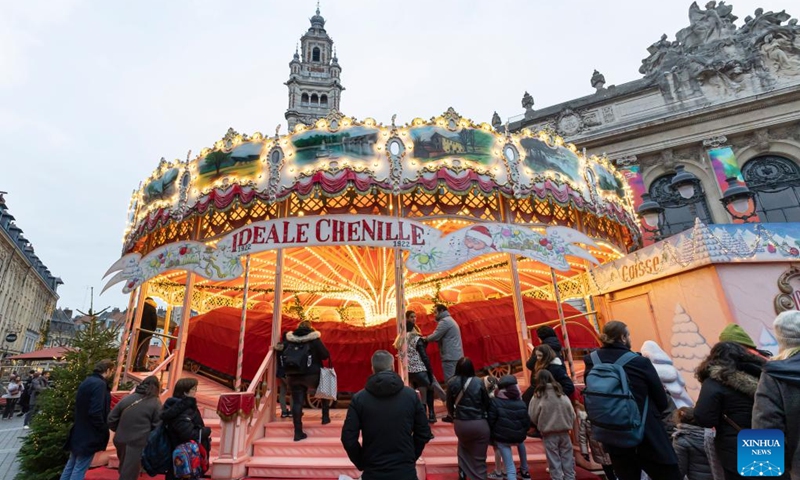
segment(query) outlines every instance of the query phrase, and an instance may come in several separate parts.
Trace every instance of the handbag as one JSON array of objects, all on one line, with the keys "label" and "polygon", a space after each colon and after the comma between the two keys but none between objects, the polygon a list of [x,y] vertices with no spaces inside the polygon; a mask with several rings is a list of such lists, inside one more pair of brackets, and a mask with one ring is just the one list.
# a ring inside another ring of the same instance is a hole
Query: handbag
[{"label": "handbag", "polygon": [[329,359],[329,367],[322,367],[320,371],[320,379],[314,396],[315,398],[324,399],[335,401],[337,398],[337,375]]}]

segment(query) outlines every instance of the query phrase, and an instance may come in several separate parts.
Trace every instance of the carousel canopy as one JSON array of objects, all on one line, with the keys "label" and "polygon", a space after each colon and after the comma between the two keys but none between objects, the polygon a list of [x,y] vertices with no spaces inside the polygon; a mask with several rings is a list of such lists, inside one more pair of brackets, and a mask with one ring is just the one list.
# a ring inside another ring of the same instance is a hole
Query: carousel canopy
[{"label": "carousel canopy", "polygon": [[482,299],[508,295],[513,289],[509,254],[521,257],[517,267],[521,289],[532,297],[550,298],[550,267],[558,268],[560,281],[570,281],[591,263],[615,259],[640,242],[627,183],[606,158],[584,156],[576,147],[547,132],[499,133],[486,123],[478,125],[450,110],[427,121],[418,118],[405,125],[383,125],[370,118],[361,121],[333,113],[310,128],[300,125],[290,135],[241,135],[232,130],[213,147],[186,161],[163,162],[132,196],[122,258],[109,272],[119,272],[109,283],[125,282],[124,291],[131,291],[148,280],[151,293],[175,304],[181,302],[187,274],[198,273],[192,308],[202,312],[221,306],[242,305],[244,258],[249,257],[249,305],[257,309],[271,305],[279,267],[286,301],[293,299],[323,316],[376,324],[395,316],[395,275],[402,262],[404,297],[410,301]]}]

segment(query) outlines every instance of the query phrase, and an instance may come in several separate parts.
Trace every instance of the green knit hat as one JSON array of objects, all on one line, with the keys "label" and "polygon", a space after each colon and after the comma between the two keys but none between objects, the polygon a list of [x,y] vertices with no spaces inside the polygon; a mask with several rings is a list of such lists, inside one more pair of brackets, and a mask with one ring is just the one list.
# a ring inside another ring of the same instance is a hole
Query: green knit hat
[{"label": "green knit hat", "polygon": [[733,342],[745,346],[753,348],[757,348],[756,345],[752,339],[739,324],[728,324],[722,331],[719,337],[719,342]]}]

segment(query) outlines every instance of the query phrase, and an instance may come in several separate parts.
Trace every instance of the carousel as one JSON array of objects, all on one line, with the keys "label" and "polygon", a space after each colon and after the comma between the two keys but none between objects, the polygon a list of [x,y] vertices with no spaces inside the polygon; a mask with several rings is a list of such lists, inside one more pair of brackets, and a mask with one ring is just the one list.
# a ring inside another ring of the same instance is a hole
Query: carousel
[{"label": "carousel", "polygon": [[[171,162],[164,160],[132,195],[122,257],[109,270],[107,288],[120,282],[130,295],[129,314],[149,296],[163,300],[181,328],[165,334],[175,347],[165,352],[155,370],[168,373],[171,387],[185,368],[200,365],[231,381],[234,391],[271,391],[274,384],[272,345],[301,318],[313,321],[334,346],[332,352],[342,384],[344,372],[352,372],[353,388],[359,389],[369,372],[368,359],[376,348],[390,349],[396,335],[404,333],[403,311],[414,309],[424,332],[434,329],[430,308],[436,303],[446,303],[463,330],[466,354],[478,359],[476,368],[504,367],[529,356],[531,325],[553,322],[568,345],[590,348],[596,336],[591,321],[564,300],[589,298],[589,267],[619,258],[641,242],[627,182],[605,157],[588,156],[549,131],[499,132],[486,123],[477,124],[450,110],[429,120],[417,118],[403,125],[351,118],[335,112],[311,126],[300,125],[288,135],[240,134],[232,130],[197,156]],[[127,341],[140,327],[140,315],[129,315],[115,383],[127,376],[136,348]]]}]

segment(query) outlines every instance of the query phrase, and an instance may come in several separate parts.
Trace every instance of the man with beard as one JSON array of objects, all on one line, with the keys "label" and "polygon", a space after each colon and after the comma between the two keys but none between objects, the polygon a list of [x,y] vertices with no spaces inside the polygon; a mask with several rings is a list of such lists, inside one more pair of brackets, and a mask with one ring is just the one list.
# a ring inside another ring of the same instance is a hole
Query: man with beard
[{"label": "man with beard", "polygon": [[[631,448],[624,448],[603,444],[612,461],[614,472],[620,480],[640,480],[642,469],[652,480],[680,480],[684,477],[680,473],[677,457],[661,420],[661,412],[665,411],[669,405],[667,395],[656,371],[650,360],[643,356],[638,355],[624,364],[623,368],[640,413],[645,415],[644,436],[640,444]],[[618,321],[610,321],[604,327],[600,338],[603,345],[596,353],[602,363],[613,363],[631,350],[631,338],[626,324]],[[586,367],[583,379],[587,378],[594,365],[590,355],[585,355],[584,360]],[[645,412],[645,402],[646,398],[648,405]]]}]

